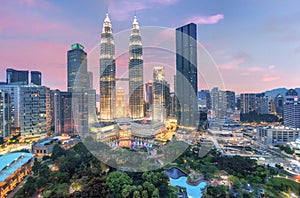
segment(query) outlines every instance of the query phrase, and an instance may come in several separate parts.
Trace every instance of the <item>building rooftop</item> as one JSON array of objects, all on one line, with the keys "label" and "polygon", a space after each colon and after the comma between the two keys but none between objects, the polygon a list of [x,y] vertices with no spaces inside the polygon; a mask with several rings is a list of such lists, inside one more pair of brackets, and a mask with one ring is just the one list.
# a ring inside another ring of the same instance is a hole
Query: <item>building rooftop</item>
[{"label": "building rooftop", "polygon": [[51,138],[48,138],[41,140],[35,143],[35,145],[40,146],[46,146],[44,145],[49,144],[54,140]]},{"label": "building rooftop", "polygon": [[34,155],[30,153],[20,152],[16,152],[18,153],[13,153],[7,154],[3,156],[0,156],[0,182],[2,182],[22,166],[28,162],[28,161],[34,157]]},{"label": "building rooftop", "polygon": [[296,131],[300,130],[299,128],[294,128],[281,125],[282,126],[266,126],[261,128],[265,129],[280,130],[291,130]]}]

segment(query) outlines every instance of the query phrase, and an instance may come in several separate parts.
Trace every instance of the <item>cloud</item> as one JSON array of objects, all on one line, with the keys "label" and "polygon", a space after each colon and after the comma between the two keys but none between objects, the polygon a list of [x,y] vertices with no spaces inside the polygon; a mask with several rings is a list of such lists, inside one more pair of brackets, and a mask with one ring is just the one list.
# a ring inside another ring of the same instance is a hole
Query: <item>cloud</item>
[{"label": "cloud", "polygon": [[192,22],[198,24],[216,24],[220,22],[220,21],[224,19],[224,15],[222,14],[215,14],[217,15],[207,16],[195,16],[191,17],[184,21],[186,22],[184,23],[188,23]]},{"label": "cloud", "polygon": [[279,76],[275,76],[265,75],[264,77],[263,75],[262,81],[265,82],[272,82],[280,80],[280,77]]},{"label": "cloud", "polygon": [[261,72],[266,70],[266,68],[262,67],[257,67],[253,66],[255,67],[250,67],[246,68],[246,71],[249,72]]},{"label": "cloud", "polygon": [[277,66],[273,65],[270,65],[269,64],[268,69],[273,69]]},{"label": "cloud", "polygon": [[249,55],[248,55],[244,53],[240,53],[236,55],[235,55],[231,61],[221,64],[218,65],[221,70],[234,70],[241,69],[241,64],[243,64],[247,62],[250,58]]}]

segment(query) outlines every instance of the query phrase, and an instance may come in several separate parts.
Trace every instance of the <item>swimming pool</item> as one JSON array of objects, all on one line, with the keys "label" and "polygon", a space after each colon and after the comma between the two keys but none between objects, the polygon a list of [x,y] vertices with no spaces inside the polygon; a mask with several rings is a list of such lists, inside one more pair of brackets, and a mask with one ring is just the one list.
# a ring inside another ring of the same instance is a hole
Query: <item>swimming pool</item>
[{"label": "swimming pool", "polygon": [[188,197],[191,198],[201,198],[202,196],[202,190],[206,187],[206,183],[204,182],[199,183],[197,186],[192,186],[188,184],[187,183],[187,177],[183,176],[177,179],[173,179],[170,177],[169,177],[171,185],[174,186],[178,186],[185,187],[187,191]]}]

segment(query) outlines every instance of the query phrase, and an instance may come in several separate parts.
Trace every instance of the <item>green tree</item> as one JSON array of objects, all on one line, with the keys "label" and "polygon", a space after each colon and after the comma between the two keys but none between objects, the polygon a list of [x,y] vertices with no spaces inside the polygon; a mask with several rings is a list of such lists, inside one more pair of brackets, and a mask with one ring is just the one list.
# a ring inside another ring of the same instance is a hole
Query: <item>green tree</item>
[{"label": "green tree", "polygon": [[148,194],[147,190],[143,190],[142,193],[142,198],[148,198]]},{"label": "green tree", "polygon": [[152,183],[151,183],[147,181],[146,180],[143,184],[144,190],[145,188],[148,192],[148,194],[152,195],[153,191],[154,193],[155,187]]},{"label": "green tree", "polygon": [[65,155],[65,150],[61,148],[57,143],[56,145],[54,145],[52,153],[51,158],[53,161],[55,160],[60,156]]},{"label": "green tree", "polygon": [[43,177],[40,176],[37,180],[36,184],[37,182],[37,186],[38,188],[45,187],[45,185],[46,185],[48,181],[48,176],[47,178]]},{"label": "green tree", "polygon": [[225,186],[221,185],[220,186],[212,187],[208,187],[207,190],[206,194],[212,197],[219,198],[226,198],[228,190],[229,189]]},{"label": "green tree", "polygon": [[141,198],[140,192],[138,191],[134,191],[133,196],[133,198]]},{"label": "green tree", "polygon": [[113,195],[117,196],[121,196],[122,191],[125,186],[127,185],[131,185],[133,182],[131,178],[124,172],[123,172],[115,171],[117,172],[112,172],[108,175],[107,179],[107,183],[109,187],[109,188]]},{"label": "green tree", "polygon": [[131,186],[130,185],[126,185],[123,189],[121,194],[122,198],[129,198],[131,193],[131,187],[130,189]]},{"label": "green tree", "polygon": [[32,177],[30,177],[32,176],[28,177],[27,181],[24,186],[23,188],[24,196],[27,197],[31,197],[33,196],[37,189],[36,180]]},{"label": "green tree", "polygon": [[153,192],[151,197],[154,198],[159,198],[159,193],[158,189],[155,189]]},{"label": "green tree", "polygon": [[231,176],[233,175],[229,176],[229,179],[232,185],[235,189],[240,189],[241,187],[241,182],[239,178],[235,176]]}]

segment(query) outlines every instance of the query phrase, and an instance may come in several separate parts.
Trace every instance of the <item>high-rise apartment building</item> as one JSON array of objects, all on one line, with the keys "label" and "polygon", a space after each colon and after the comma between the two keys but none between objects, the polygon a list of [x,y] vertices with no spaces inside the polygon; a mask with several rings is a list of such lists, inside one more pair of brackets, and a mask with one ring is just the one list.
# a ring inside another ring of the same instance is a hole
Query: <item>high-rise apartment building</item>
[{"label": "high-rise apartment building", "polygon": [[255,102],[256,104],[255,111],[260,114],[268,114],[269,112],[269,101],[270,101],[268,96],[265,95],[265,93],[258,93],[260,94],[256,94],[256,99],[255,97],[256,102]]},{"label": "high-rise apartment building", "polygon": [[57,90],[50,90],[50,109],[51,121],[51,125],[54,129],[54,135],[59,135],[62,131],[62,124],[61,126],[62,118],[63,106],[61,106],[61,94],[60,90],[56,89]]},{"label": "high-rise apartment building", "polygon": [[115,47],[113,35],[111,22],[107,13],[104,21],[102,30],[100,46],[100,116],[101,120],[110,120],[114,119],[115,115],[115,102],[116,92],[115,88],[116,84],[116,76],[115,53]]},{"label": "high-rise apartment building", "polygon": [[81,44],[77,43],[71,45],[71,49],[67,53],[67,85],[68,91],[72,92],[73,91],[81,91],[87,88],[87,54],[84,50],[84,48]]},{"label": "high-rise apartment building", "polygon": [[222,118],[229,117],[234,114],[235,108],[235,92],[231,91],[224,91],[220,90],[217,88],[213,88],[211,92],[212,98],[212,103],[213,117]]},{"label": "high-rise apartment building", "polygon": [[197,106],[197,94],[198,92],[197,85],[197,29],[196,24],[193,23],[180,27],[176,29],[176,78],[175,93],[177,97],[179,102],[180,120],[180,125],[185,126],[197,127],[199,121],[198,117],[199,114]]},{"label": "high-rise apartment building", "polygon": [[134,20],[132,24],[132,28],[130,36],[129,51],[129,103],[130,117],[134,119],[142,119],[144,116],[144,95],[143,72],[143,54],[142,43],[139,26],[136,16],[134,16]]},{"label": "high-rise apartment building", "polygon": [[7,69],[6,70],[6,83],[8,84],[15,83],[25,85],[27,85],[29,81],[28,80],[28,70],[17,70],[9,68]]},{"label": "high-rise apartment building", "polygon": [[243,114],[247,114],[251,112],[255,112],[259,114],[267,114],[272,113],[272,105],[271,98],[263,93],[244,93],[240,95],[240,97],[238,101],[238,107],[240,107],[240,113]]},{"label": "high-rise apartment building", "polygon": [[298,93],[293,89],[291,89],[287,91],[285,97],[285,101],[283,105],[283,118],[284,126],[295,128],[300,128],[300,102],[298,97]]},{"label": "high-rise apartment building", "polygon": [[243,114],[247,114],[252,111],[255,111],[256,107],[256,94],[252,93],[244,93],[240,95],[241,112]]},{"label": "high-rise apartment building", "polygon": [[234,113],[235,107],[235,92],[231,91],[219,91],[218,95],[219,97],[219,101],[218,108],[219,106],[217,113],[217,117],[221,118],[228,117]]},{"label": "high-rise apartment building", "polygon": [[31,84],[32,83],[36,85],[41,85],[42,83],[42,75],[40,71],[31,71],[31,78],[30,76],[31,80]]},{"label": "high-rise apartment building", "polygon": [[8,138],[11,132],[11,102],[10,95],[6,92],[4,90],[0,89],[0,138]]},{"label": "high-rise apartment building", "polygon": [[217,115],[216,115],[219,108],[219,91],[218,87],[214,87],[211,91],[211,95],[212,107],[212,117],[217,117]]},{"label": "high-rise apartment building", "polygon": [[44,135],[50,131],[51,122],[50,109],[50,92],[49,88],[43,86],[33,85],[24,85],[8,84],[6,85],[1,85],[1,89],[5,92],[10,95],[11,107],[11,123],[12,127],[19,127],[21,135]]}]

